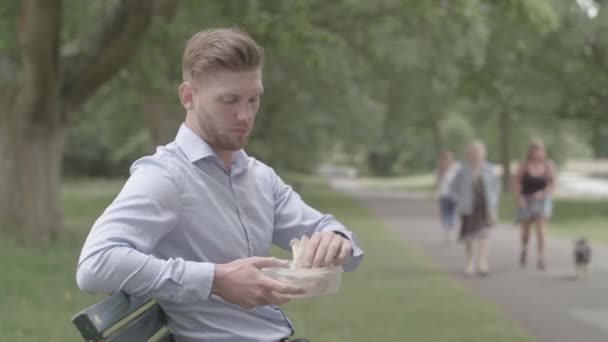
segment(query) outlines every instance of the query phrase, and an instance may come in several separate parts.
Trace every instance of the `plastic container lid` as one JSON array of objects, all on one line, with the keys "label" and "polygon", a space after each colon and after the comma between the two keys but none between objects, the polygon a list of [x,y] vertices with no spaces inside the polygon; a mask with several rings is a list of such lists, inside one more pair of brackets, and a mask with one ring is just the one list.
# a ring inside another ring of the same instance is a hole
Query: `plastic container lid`
[{"label": "plastic container lid", "polygon": [[299,268],[295,269],[285,268],[265,268],[260,270],[266,275],[274,279],[287,284],[303,288],[306,292],[300,295],[286,295],[290,298],[306,298],[335,293],[339,290],[341,282],[341,277],[344,269],[340,266],[335,267],[319,268]]}]

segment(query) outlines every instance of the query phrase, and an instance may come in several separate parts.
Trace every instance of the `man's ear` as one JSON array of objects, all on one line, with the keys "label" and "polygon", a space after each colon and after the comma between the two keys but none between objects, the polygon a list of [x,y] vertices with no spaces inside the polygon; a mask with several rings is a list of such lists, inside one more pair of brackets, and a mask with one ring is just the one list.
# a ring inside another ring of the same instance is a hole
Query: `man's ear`
[{"label": "man's ear", "polygon": [[186,110],[190,111],[194,110],[194,88],[191,84],[191,83],[184,81],[178,88],[178,92],[180,100],[183,106]]}]

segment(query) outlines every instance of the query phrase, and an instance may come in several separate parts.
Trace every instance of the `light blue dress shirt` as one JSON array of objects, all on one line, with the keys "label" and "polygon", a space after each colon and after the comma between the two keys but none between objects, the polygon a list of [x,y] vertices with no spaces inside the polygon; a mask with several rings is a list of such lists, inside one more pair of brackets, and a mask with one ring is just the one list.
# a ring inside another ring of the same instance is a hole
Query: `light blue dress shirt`
[{"label": "light blue dress shirt", "polygon": [[77,269],[77,283],[83,291],[94,293],[113,293],[121,291],[138,296],[150,295],[157,300],[167,315],[169,329],[173,332],[177,341],[277,341],[294,333],[292,325],[277,306],[259,306],[249,311],[227,302],[211,293],[216,263],[224,263],[251,256],[268,256],[272,242],[285,250],[290,250],[289,241],[304,235],[311,236],[314,232],[337,231],[353,241],[353,255],[343,264],[346,271],[355,269],[364,255],[353,234],[331,216],[322,214],[304,203],[298,194],[278,177],[274,170],[240,150],[234,154],[231,169],[227,170],[211,148],[186,126],[182,124],[174,142],[159,148],[154,155],[141,158],[132,165],[130,177],[117,197],[95,223],[83,247]]}]

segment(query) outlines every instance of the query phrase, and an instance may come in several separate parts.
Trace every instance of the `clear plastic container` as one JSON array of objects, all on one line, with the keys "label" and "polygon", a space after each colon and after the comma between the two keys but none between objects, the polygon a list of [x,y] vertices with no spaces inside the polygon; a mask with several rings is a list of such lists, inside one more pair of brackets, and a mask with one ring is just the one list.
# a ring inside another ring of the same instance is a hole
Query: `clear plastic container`
[{"label": "clear plastic container", "polygon": [[341,278],[343,271],[342,266],[337,267],[317,268],[300,268],[296,269],[282,268],[265,268],[260,270],[266,275],[274,279],[287,284],[303,288],[306,292],[300,295],[288,295],[289,298],[306,298],[335,293],[339,290],[341,282]]}]

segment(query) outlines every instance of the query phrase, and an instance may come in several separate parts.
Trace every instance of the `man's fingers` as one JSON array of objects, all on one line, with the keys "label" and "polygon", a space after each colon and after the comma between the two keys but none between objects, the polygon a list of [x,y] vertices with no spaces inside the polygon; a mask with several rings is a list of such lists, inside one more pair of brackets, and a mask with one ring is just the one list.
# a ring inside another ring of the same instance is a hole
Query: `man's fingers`
[{"label": "man's fingers", "polygon": [[266,276],[264,276],[264,286],[265,290],[269,291],[274,292],[281,295],[296,295],[303,294],[307,291],[305,289],[295,286],[289,285]]},{"label": "man's fingers", "polygon": [[253,266],[259,269],[273,267],[288,267],[288,262],[285,260],[278,259],[273,257],[252,257],[250,259]]},{"label": "man's fingers", "polygon": [[351,240],[343,239],[343,243],[338,258],[340,265],[347,258],[351,256],[353,252]]},{"label": "man's fingers", "polygon": [[323,233],[321,240],[317,248],[313,262],[312,267],[316,268],[325,266],[324,264],[325,258],[328,252],[328,249],[333,240],[335,233]]},{"label": "man's fingers", "polygon": [[340,236],[337,234],[335,234],[328,248],[327,252],[325,256],[324,265],[327,266],[334,266],[340,254],[344,239]]},{"label": "man's fingers", "polygon": [[290,301],[290,298],[287,297],[278,293],[274,292],[271,291],[269,294],[269,303],[272,304],[277,305],[281,305],[286,303]]},{"label": "man's fingers", "polygon": [[322,235],[318,232],[313,234],[308,243],[308,245],[305,251],[303,251],[305,256],[303,265],[305,268],[309,268],[313,266],[313,261],[317,252],[318,247],[321,240]]}]

